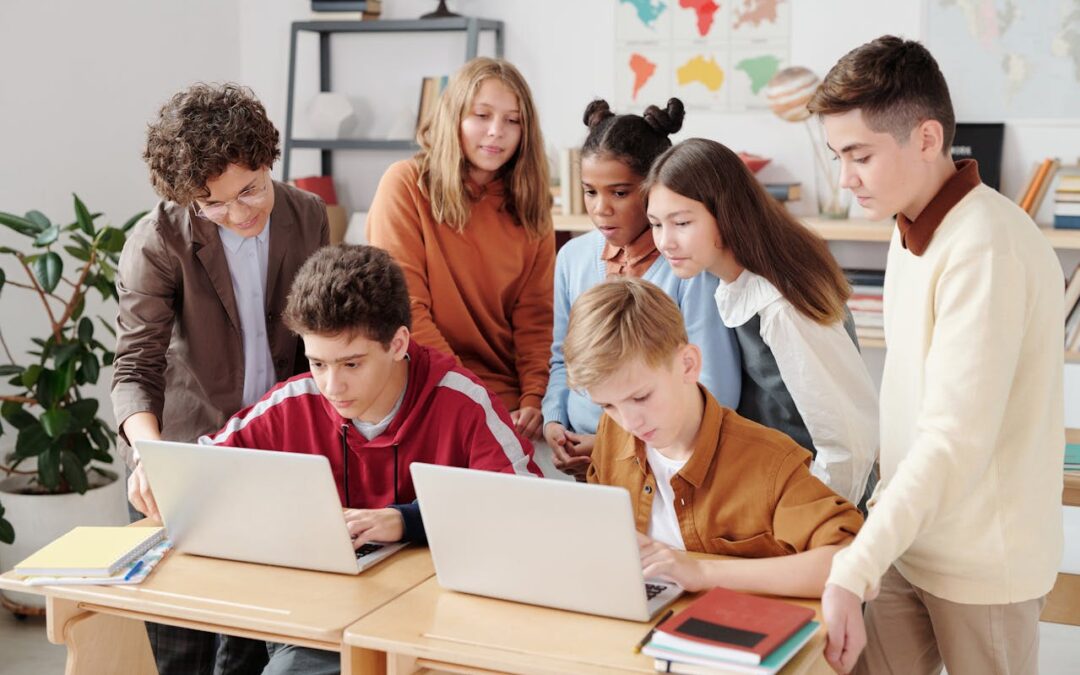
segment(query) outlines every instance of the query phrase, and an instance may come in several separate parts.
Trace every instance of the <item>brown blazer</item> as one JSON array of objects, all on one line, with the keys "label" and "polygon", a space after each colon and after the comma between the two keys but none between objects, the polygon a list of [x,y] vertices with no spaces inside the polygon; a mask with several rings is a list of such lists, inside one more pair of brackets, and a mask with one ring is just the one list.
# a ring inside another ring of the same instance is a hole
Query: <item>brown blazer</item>
[{"label": "brown blazer", "polygon": [[[216,224],[195,215],[193,208],[162,201],[132,229],[121,255],[116,281],[119,296],[117,344],[111,398],[121,438],[120,454],[130,464],[131,453],[122,431],[123,422],[134,413],[151,412],[158,417],[164,439],[193,442],[198,436],[215,431],[243,406],[244,364],[240,322],[227,261]],[[266,289],[267,334],[278,381],[308,369],[301,340],[283,325],[281,318],[292,279],[308,256],[328,242],[327,212],[320,197],[274,181],[275,203],[272,211]]]},{"label": "brown blazer", "polygon": [[[858,509],[809,473],[811,455],[788,436],[747,419],[722,406],[702,387],[705,405],[701,426],[693,442],[693,454],[672,480],[676,513],[686,550],[748,558],[772,557],[796,553],[823,546],[850,543],[864,521]],[[610,416],[604,414],[599,425],[587,481],[624,487],[629,491],[634,508],[637,530],[647,533],[657,484],[648,464],[644,443],[618,426]]]}]

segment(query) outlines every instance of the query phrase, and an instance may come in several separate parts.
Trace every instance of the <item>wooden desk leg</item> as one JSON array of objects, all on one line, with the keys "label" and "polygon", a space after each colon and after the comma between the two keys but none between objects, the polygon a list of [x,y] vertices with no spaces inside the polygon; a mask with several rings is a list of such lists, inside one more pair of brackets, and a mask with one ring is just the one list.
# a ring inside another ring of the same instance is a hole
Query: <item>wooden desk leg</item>
[{"label": "wooden desk leg", "polygon": [[385,652],[347,645],[343,644],[341,654],[341,675],[385,675],[387,671],[387,656]]},{"label": "wooden desk leg", "polygon": [[47,599],[47,637],[54,644],[67,644],[68,654],[65,675],[109,675],[122,672],[134,675],[158,675],[143,622],[119,617],[81,610],[74,602],[51,597]]}]

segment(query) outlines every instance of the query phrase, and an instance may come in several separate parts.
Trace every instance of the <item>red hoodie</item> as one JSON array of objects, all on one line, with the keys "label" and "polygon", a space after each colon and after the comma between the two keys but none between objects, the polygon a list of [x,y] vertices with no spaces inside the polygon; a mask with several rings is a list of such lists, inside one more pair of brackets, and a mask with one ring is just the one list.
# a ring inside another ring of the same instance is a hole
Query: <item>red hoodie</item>
[{"label": "red hoodie", "polygon": [[[386,431],[370,441],[358,432],[351,419],[342,417],[321,395],[310,372],[275,385],[260,401],[234,415],[218,433],[198,439],[202,444],[325,455],[329,460],[342,502],[352,508],[382,508],[416,500],[409,467],[414,462],[419,462],[537,476],[542,474],[532,459],[533,444],[516,433],[505,406],[469,371],[457,365],[453,358],[411,341],[408,350],[408,377],[404,399]],[[349,451],[349,499],[345,501],[342,440],[343,428]]]}]

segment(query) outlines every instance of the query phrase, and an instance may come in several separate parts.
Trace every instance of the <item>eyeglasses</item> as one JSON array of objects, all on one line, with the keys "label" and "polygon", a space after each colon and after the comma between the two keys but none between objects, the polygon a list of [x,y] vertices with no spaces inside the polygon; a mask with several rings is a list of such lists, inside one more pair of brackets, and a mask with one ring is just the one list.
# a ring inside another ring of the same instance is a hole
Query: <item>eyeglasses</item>
[{"label": "eyeglasses", "polygon": [[233,204],[240,204],[252,209],[262,206],[267,198],[269,181],[264,177],[260,184],[249,187],[242,191],[235,199],[210,205],[198,207],[196,213],[203,218],[216,222],[220,222],[228,217],[229,211]]}]

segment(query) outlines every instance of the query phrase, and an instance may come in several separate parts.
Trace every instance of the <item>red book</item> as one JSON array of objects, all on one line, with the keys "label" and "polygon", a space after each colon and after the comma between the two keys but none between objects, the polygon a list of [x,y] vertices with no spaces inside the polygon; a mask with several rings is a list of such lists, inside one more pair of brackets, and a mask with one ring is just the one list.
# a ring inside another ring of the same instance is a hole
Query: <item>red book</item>
[{"label": "red book", "polygon": [[312,176],[308,177],[297,178],[293,181],[296,186],[301,189],[315,194],[321,197],[324,201],[326,205],[334,205],[338,204],[332,176]]},{"label": "red book", "polygon": [[719,659],[751,664],[758,664],[795,633],[813,619],[815,614],[812,609],[773,599],[741,593],[718,587],[709,591],[659,626],[653,636],[653,643],[662,647],[687,650]]}]

